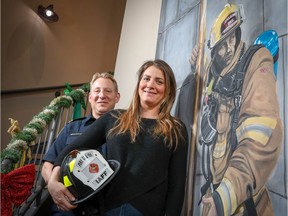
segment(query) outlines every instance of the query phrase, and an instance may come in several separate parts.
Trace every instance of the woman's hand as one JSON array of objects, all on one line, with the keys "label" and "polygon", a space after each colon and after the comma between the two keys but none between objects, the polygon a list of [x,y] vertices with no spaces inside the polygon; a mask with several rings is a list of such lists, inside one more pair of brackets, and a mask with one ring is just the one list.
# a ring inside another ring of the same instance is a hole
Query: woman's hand
[{"label": "woman's hand", "polygon": [[70,204],[72,203],[70,202],[75,200],[75,198],[69,191],[62,183],[58,181],[59,177],[60,168],[59,166],[54,168],[51,176],[48,181],[48,190],[54,202],[60,210],[65,211],[69,211],[77,207],[77,205],[76,205]]},{"label": "woman's hand", "polygon": [[203,196],[202,201],[203,205],[207,206],[209,209],[208,214],[206,215],[211,216],[217,216],[217,213],[215,203],[212,197],[210,196],[211,197],[207,197]]}]

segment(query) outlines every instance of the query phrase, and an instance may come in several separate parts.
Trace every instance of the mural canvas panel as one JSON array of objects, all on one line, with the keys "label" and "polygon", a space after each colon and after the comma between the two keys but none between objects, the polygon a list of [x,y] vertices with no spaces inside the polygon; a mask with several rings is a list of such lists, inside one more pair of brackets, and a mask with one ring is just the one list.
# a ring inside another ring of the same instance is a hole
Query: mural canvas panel
[{"label": "mural canvas panel", "polygon": [[[202,86],[205,86],[203,79],[205,76],[202,69],[199,81],[194,68],[188,63],[191,56],[192,50],[199,41],[200,34],[204,32],[205,44],[202,48],[203,52],[202,67],[207,66],[211,60],[211,51],[207,45],[211,31],[217,17],[223,9],[227,1],[207,1],[205,13],[205,28],[203,31],[203,22],[201,25],[201,16],[203,19],[203,10],[201,13],[201,5],[204,1],[178,1],[178,7],[175,7],[176,3],[173,3],[174,12],[172,16],[168,16],[171,9],[171,0],[165,0],[162,5],[162,11],[158,42],[158,48],[156,57],[166,60],[174,70],[178,86],[177,99],[173,111],[174,115],[180,117],[187,127],[190,135],[191,144],[193,144],[193,135],[198,139],[194,142],[195,146],[190,147],[190,153],[189,158],[190,169],[188,169],[188,181],[185,202],[183,210],[183,215],[200,215],[202,211],[202,207],[197,205],[200,199],[200,188],[205,182],[202,169],[202,161],[203,147],[199,142],[199,132],[203,103],[204,95]],[[247,47],[252,44],[259,35],[267,29],[264,28],[263,17],[265,14],[266,3],[262,1],[233,1],[244,13],[241,25],[241,40],[245,41]],[[280,156],[276,156],[277,164],[273,170],[270,178],[266,183],[273,205],[278,205],[274,210],[275,215],[282,215],[287,209],[287,179],[286,170],[284,166],[286,159],[284,140],[283,138]],[[283,68],[278,67],[278,77],[283,75]],[[200,88],[198,99],[195,95],[195,88]],[[281,111],[286,102],[280,101]],[[280,51],[282,47],[280,35],[279,41]],[[281,62],[286,62],[286,59],[279,58]],[[270,23],[273,18],[267,17]],[[167,12],[164,8],[170,8]],[[195,106],[198,110],[195,114]],[[284,109],[281,114],[283,118]],[[288,30],[281,29],[281,32]],[[281,91],[279,98],[281,101]],[[274,9],[278,6],[274,6]]]}]

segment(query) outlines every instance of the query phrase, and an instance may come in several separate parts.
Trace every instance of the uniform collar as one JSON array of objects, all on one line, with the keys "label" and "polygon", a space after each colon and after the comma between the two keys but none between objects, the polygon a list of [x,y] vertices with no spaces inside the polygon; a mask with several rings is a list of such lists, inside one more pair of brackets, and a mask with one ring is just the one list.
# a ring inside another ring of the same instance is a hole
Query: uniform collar
[{"label": "uniform collar", "polygon": [[83,121],[84,124],[87,124],[88,122],[88,124],[95,121],[96,120],[91,114],[87,116]]}]

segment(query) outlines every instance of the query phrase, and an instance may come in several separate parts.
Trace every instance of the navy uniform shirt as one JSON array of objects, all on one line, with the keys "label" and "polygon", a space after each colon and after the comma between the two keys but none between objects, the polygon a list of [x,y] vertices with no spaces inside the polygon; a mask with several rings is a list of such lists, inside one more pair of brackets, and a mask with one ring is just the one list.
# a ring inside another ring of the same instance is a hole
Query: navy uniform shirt
[{"label": "navy uniform shirt", "polygon": [[[63,128],[61,132],[48,151],[45,155],[43,159],[45,161],[51,162],[53,164],[57,157],[60,153],[66,146],[70,144],[76,139],[84,132],[88,129],[91,124],[96,120],[92,115],[89,115],[89,116],[77,119],[69,123]],[[103,146],[102,146],[98,149],[97,150],[105,157],[106,148],[104,144]]]}]

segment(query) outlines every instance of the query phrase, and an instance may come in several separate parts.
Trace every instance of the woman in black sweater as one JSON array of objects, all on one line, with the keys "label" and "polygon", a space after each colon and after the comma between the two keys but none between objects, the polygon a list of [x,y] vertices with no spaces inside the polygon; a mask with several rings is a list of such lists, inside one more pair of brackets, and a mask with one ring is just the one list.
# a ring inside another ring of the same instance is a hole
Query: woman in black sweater
[{"label": "woman in black sweater", "polygon": [[145,62],[140,68],[138,72],[138,81],[131,104],[126,111],[120,110],[114,110],[104,115],[100,118],[82,135],[73,143],[67,146],[59,156],[57,160],[51,177],[48,183],[48,189],[54,201],[61,210],[70,210],[77,207],[69,202],[75,199],[68,190],[62,191],[57,190],[57,185],[63,184],[59,182],[59,172],[61,163],[63,159],[71,150],[87,148],[94,149],[103,143],[107,143],[107,160],[113,159],[120,162],[121,168],[116,176],[105,188],[104,199],[106,216],[125,215],[142,216],[142,215],[155,216],[176,216],[180,215],[184,198],[186,171],[187,149],[188,144],[187,132],[183,123],[169,114],[174,102],[176,94],[176,81],[172,70],[168,64],[162,60],[157,60]]}]

